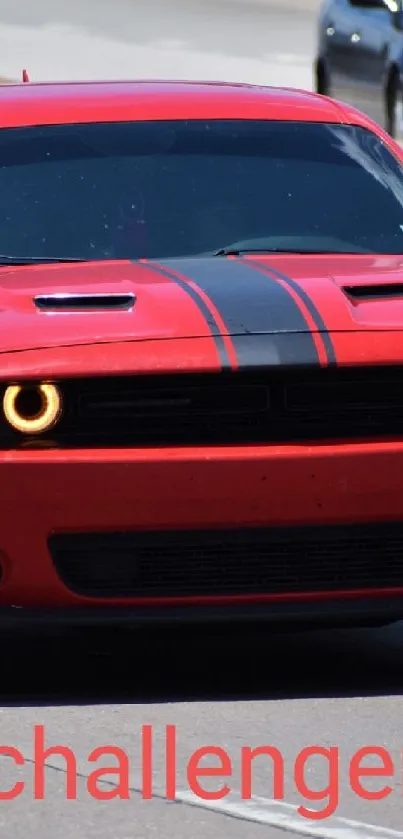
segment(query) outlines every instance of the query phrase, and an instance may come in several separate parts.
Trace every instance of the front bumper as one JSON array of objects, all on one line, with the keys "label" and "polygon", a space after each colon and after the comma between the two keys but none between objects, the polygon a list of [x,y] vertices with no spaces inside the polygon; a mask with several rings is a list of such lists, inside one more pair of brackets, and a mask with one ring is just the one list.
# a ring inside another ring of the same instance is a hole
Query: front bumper
[{"label": "front bumper", "polygon": [[84,451],[41,451],[9,452],[0,454],[0,560],[3,572],[0,588],[0,618],[14,623],[39,614],[70,614],[72,620],[98,619],[109,611],[111,619],[180,620],[196,616],[211,619],[228,616],[280,618],[281,614],[303,618],[323,614],[336,617],[343,603],[350,614],[368,613],[403,615],[403,569],[401,586],[370,585],[363,588],[311,591],[308,587],[279,594],[240,592],[236,595],[159,597],[88,597],[73,592],[61,580],[49,551],[48,538],[57,533],[178,530],[274,526],[329,525],[375,522],[403,522],[403,441],[378,444],[367,443],[266,447]]},{"label": "front bumper", "polygon": [[12,607],[12,620],[19,620],[23,609],[86,609],[95,614],[115,607],[130,612],[137,621],[143,615],[186,615],[186,609],[209,615],[243,610],[243,615],[296,613],[318,610],[320,602],[328,611],[347,600],[351,611],[359,603],[387,602],[396,612],[403,597],[403,586],[374,585],[353,589],[312,591],[308,588],[277,594],[239,592],[235,595],[184,597],[87,597],[72,591],[62,582],[48,549],[49,535],[60,533],[173,530],[285,526],[403,521],[403,441],[379,444],[309,445],[301,446],[141,450],[9,452],[0,455],[0,559],[3,570],[0,592],[0,609]]}]

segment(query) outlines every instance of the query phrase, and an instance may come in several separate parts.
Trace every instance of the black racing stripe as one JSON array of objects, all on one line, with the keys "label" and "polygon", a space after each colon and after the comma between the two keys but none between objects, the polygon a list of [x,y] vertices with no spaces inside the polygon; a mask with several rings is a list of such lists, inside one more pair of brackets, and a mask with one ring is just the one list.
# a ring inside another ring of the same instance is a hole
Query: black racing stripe
[{"label": "black racing stripe", "polygon": [[170,269],[185,276],[200,288],[210,299],[222,318],[230,335],[237,355],[240,368],[249,368],[251,364],[251,349],[253,341],[245,341],[245,336],[261,336],[259,342],[255,341],[253,355],[259,358],[259,365],[269,365],[272,357],[277,359],[274,363],[290,366],[302,364],[316,366],[321,363],[313,337],[298,305],[287,290],[274,278],[262,273],[241,260],[235,260],[224,257],[208,258],[185,258],[164,260],[164,269]]},{"label": "black racing stripe", "polygon": [[233,368],[230,359],[219,325],[203,299],[197,292],[185,282],[168,270],[154,263],[144,260],[141,264],[157,273],[166,277],[175,283],[186,292],[197,306],[204,317],[207,323],[213,337],[222,367],[225,370]]},{"label": "black racing stripe", "polygon": [[[312,363],[310,360],[312,356],[312,337],[309,332],[300,333],[253,334],[232,336],[238,357],[241,361],[239,365],[241,370],[250,369],[260,370],[262,366],[267,367],[284,366],[292,368],[299,366],[305,366]],[[313,364],[318,366],[318,361],[316,357]]]},{"label": "black racing stripe", "polygon": [[250,259],[247,264],[258,266],[266,273],[267,272],[280,279],[295,291],[295,292],[304,303],[310,314],[317,328],[320,332],[327,355],[327,361],[329,366],[333,366],[337,364],[337,359],[332,340],[327,327],[320,313],[306,291],[299,286],[292,278],[284,274],[266,263],[261,263],[255,259]]}]

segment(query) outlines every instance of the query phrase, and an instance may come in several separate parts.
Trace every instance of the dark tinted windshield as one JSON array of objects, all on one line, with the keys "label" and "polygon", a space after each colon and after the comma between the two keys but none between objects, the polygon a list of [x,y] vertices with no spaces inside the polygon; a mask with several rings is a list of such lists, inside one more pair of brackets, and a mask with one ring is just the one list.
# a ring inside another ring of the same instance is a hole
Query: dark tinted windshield
[{"label": "dark tinted windshield", "polygon": [[403,168],[380,141],[366,130],[349,126],[245,120],[241,121],[188,121],[84,125],[6,129],[0,130],[0,253],[24,257],[77,257],[92,259],[182,256],[210,252],[240,240],[270,237],[270,246],[286,241],[290,248],[347,252],[357,250],[380,253],[403,253]]}]

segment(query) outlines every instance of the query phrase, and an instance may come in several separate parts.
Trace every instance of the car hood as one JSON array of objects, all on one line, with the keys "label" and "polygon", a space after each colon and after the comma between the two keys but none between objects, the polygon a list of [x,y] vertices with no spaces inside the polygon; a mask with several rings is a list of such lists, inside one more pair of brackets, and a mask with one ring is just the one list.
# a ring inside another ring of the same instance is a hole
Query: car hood
[{"label": "car hood", "polygon": [[216,335],[249,335],[310,332],[315,333],[403,330],[403,257],[261,255],[242,258],[218,257],[170,259],[159,262],[120,261],[5,267],[0,268],[0,352],[87,344],[210,337]]}]

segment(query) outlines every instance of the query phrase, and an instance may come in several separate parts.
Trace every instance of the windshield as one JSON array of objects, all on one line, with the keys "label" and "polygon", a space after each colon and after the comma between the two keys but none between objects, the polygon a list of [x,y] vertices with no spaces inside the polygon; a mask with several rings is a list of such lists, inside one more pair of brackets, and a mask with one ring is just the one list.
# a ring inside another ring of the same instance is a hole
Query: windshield
[{"label": "windshield", "polygon": [[181,121],[89,124],[0,129],[0,254],[24,258],[72,258],[88,260],[177,257],[210,253],[238,242],[281,250],[403,254],[403,171],[401,165],[373,133],[358,127],[298,122],[193,120]]}]

